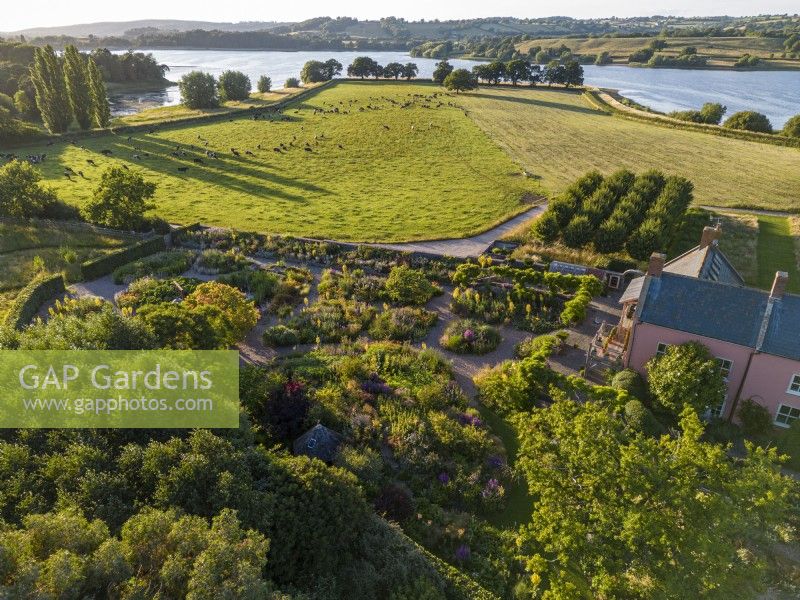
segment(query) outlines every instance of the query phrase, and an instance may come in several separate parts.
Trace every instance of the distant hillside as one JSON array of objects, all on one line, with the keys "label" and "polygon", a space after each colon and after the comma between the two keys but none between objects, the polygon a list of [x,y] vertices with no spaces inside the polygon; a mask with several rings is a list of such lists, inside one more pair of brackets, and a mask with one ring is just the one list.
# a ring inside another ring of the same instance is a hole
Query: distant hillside
[{"label": "distant hillside", "polygon": [[124,36],[127,32],[150,31],[158,30],[163,31],[187,31],[199,29],[229,31],[254,31],[271,29],[282,24],[273,22],[255,22],[221,23],[202,21],[192,21],[161,19],[147,19],[143,20],[116,22],[104,22],[51,27],[39,27],[10,32],[5,32],[0,34],[8,37],[23,35],[27,38],[54,36],[86,37],[90,35],[102,37],[113,36]]}]

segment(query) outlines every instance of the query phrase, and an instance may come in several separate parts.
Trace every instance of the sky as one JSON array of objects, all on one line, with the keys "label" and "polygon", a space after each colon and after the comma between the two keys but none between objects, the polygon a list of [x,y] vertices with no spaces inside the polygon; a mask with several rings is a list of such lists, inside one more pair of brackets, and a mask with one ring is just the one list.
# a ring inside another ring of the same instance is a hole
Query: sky
[{"label": "sky", "polygon": [[33,3],[9,2],[0,16],[0,31],[12,31],[32,27],[65,25],[106,21],[125,21],[143,19],[176,19],[227,22],[250,21],[298,21],[317,16],[348,16],[363,19],[373,19],[388,16],[402,17],[410,20],[427,19],[455,19],[496,16],[541,17],[555,14],[583,18],[615,16],[620,17],[654,15],[699,16],[797,13],[800,9],[799,0],[644,0],[636,2],[629,0],[562,0],[556,4],[534,0],[439,0],[402,0],[396,4],[371,0],[316,0],[263,2],[228,0],[221,2],[206,0],[136,0],[132,1],[104,0],[39,0]]}]

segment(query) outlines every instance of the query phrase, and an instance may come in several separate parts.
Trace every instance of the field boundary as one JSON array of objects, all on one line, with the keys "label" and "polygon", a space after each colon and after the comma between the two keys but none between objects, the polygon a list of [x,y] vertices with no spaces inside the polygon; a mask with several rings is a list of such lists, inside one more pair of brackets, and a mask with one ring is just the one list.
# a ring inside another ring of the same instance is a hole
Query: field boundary
[{"label": "field boundary", "polygon": [[128,134],[143,130],[152,130],[156,128],[169,128],[173,126],[181,126],[240,117],[268,110],[281,109],[292,103],[304,98],[328,87],[337,80],[332,80],[310,88],[302,89],[297,93],[271,103],[256,107],[234,108],[223,112],[148,123],[126,125],[60,134],[43,133],[41,137],[7,145],[0,146],[7,149],[15,149],[30,146],[40,145],[42,141],[47,141],[68,143],[74,141],[109,135]]},{"label": "field boundary", "polygon": [[583,95],[591,105],[607,113],[642,122],[654,124],[659,126],[698,132],[741,140],[793,148],[800,148],[800,139],[795,139],[778,134],[770,134],[727,129],[718,125],[687,122],[661,114],[648,112],[624,105],[613,97],[608,91],[601,88],[594,89],[586,88]]}]

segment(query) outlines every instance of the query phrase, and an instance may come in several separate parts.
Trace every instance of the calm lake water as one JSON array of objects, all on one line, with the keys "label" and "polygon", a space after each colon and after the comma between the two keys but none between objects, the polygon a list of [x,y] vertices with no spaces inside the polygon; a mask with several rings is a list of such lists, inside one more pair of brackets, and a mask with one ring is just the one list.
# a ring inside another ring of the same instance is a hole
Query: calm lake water
[{"label": "calm lake water", "polygon": [[[660,111],[698,108],[705,102],[720,102],[728,107],[728,114],[741,110],[756,110],[767,115],[776,128],[780,127],[793,115],[800,113],[800,71],[725,71],[635,68],[620,66],[592,66],[584,66],[586,84],[617,89],[625,96]],[[303,64],[309,60],[325,60],[334,57],[346,68],[356,56],[367,54],[382,64],[413,61],[419,66],[419,77],[430,78],[437,59],[411,58],[403,52],[320,52],[316,51],[294,52],[207,50],[145,50],[153,53],[158,61],[171,67],[166,78],[176,82],[185,74],[194,70],[202,70],[218,76],[223,70],[234,69],[247,73],[254,86],[259,77],[265,74],[271,77],[274,87],[281,87],[288,77],[298,77]],[[153,106],[177,104],[181,101],[178,89],[175,85],[165,90],[111,95],[112,110],[115,115],[131,114]],[[453,59],[451,63],[456,67],[472,68],[474,61]]]}]

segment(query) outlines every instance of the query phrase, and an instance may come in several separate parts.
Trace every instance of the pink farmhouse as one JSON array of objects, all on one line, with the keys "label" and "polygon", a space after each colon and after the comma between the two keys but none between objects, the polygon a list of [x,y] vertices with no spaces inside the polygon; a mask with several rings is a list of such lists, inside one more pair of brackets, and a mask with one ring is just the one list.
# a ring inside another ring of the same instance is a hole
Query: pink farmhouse
[{"label": "pink farmhouse", "polygon": [[787,427],[800,417],[800,296],[786,293],[788,274],[777,272],[770,292],[748,287],[718,247],[719,228],[705,227],[700,245],[667,263],[663,254],[653,254],[646,275],[632,280],[621,298],[622,314],[619,323],[611,329],[605,324],[590,348],[590,356],[601,362],[633,368],[646,377],[646,362],[664,352],[668,346],[693,341],[703,343],[716,357],[727,383],[727,393],[718,406],[709,407],[709,414],[728,419],[734,418],[739,402],[750,398],[770,411],[776,426]]}]

